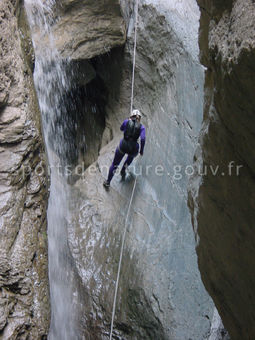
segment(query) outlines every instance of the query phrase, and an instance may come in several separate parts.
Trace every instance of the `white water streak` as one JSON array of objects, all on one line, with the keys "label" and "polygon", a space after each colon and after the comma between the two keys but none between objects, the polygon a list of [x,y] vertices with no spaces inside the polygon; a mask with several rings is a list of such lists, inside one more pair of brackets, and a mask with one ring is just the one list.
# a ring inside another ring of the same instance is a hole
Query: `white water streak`
[{"label": "white water streak", "polygon": [[51,179],[50,194],[48,210],[48,235],[49,257],[49,273],[51,304],[51,323],[49,335],[49,340],[74,340],[79,338],[75,330],[75,311],[73,307],[74,292],[73,281],[73,274],[69,260],[67,240],[68,202],[68,188],[65,178],[61,174],[58,167],[59,162],[66,164],[68,147],[68,136],[65,136],[66,113],[65,101],[66,95],[71,89],[70,70],[68,74],[69,61],[61,59],[54,45],[54,39],[51,31],[51,27],[55,20],[54,13],[52,9],[55,4],[55,0],[25,0],[25,6],[32,34],[33,43],[35,52],[35,63],[34,80],[42,116],[43,128],[49,163],[51,170]]}]

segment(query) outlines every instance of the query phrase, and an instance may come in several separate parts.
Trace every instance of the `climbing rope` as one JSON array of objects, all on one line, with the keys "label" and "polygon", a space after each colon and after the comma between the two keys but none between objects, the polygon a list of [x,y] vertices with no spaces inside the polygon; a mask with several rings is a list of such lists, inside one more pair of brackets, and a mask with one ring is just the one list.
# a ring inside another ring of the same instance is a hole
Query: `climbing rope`
[{"label": "climbing rope", "polygon": [[[118,267],[117,277],[116,281],[114,297],[112,314],[111,325],[110,336],[110,340],[112,340],[113,329],[113,325],[115,316],[116,304],[118,289],[120,274],[122,260],[125,240],[130,210],[132,203],[135,190],[137,181],[137,176],[136,176],[133,187],[129,204],[125,221],[124,231],[123,235],[122,240],[120,255]],[[131,100],[130,113],[132,113],[133,108],[134,86],[135,71],[136,55],[136,49],[137,33],[138,11],[138,1],[140,0],[136,0],[135,13],[135,28],[134,41],[133,62],[132,78],[131,95]]]},{"label": "climbing rope", "polygon": [[136,0],[135,13],[135,25],[134,42],[133,59],[132,79],[131,94],[131,98],[130,113],[132,113],[133,107],[134,89],[135,72],[136,58],[136,52],[137,36],[137,32],[138,14],[138,4],[139,0]]},{"label": "climbing rope", "polygon": [[130,211],[135,190],[136,186],[137,178],[136,176],[132,191],[131,198],[129,204],[125,222],[125,226],[123,235],[119,261],[117,277],[116,281],[114,298],[112,316],[111,325],[110,340],[112,339],[113,327],[114,320],[115,314],[116,303],[118,287],[122,260],[123,253],[125,240],[126,232],[127,231],[128,219]]}]

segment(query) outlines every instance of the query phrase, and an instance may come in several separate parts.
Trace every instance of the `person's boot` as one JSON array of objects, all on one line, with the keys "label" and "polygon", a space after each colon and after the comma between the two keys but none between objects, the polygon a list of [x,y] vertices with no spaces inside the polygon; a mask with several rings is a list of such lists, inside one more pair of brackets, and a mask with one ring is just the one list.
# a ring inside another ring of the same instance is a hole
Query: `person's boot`
[{"label": "person's boot", "polygon": [[109,190],[110,184],[106,179],[103,183],[103,185],[105,188],[105,189]]}]

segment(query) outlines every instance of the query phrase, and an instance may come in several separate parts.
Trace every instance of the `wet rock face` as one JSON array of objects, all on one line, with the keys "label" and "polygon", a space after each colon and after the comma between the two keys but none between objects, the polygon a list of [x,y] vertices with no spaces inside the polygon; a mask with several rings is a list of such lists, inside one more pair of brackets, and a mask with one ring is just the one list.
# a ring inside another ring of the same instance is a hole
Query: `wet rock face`
[{"label": "wet rock face", "polygon": [[255,335],[254,318],[254,287],[255,243],[253,230],[255,197],[254,192],[254,172],[255,168],[254,135],[255,122],[254,117],[254,107],[255,103],[254,90],[255,83],[254,68],[255,35],[254,26],[255,5],[253,1],[244,1],[240,0],[224,2],[199,0],[202,16],[201,15],[200,39],[201,60],[208,69],[206,74],[204,120],[200,140],[200,149],[197,150],[195,158],[198,168],[212,166],[214,170],[218,167],[216,174],[209,170],[208,174],[202,177],[197,175],[191,184],[190,193],[190,206],[193,213],[193,223],[197,237],[197,251],[200,269],[205,286],[214,300],[225,325],[229,332],[232,339],[253,339]]},{"label": "wet rock face", "polygon": [[73,59],[93,58],[95,55],[104,54],[112,48],[124,44],[126,35],[124,22],[120,12],[119,0],[88,0],[84,1],[72,0],[63,0],[59,9],[59,13],[60,19],[55,26],[54,31],[55,40],[57,48],[64,57],[70,57]]},{"label": "wet rock face", "polygon": [[[33,86],[31,69],[32,61],[29,57],[31,53],[31,43],[27,38],[27,29],[23,14],[20,10],[18,2],[8,0],[0,2],[0,28],[1,32],[0,53],[0,191],[0,325],[1,339],[27,338],[29,336],[34,339],[42,339],[47,333],[49,318],[49,309],[47,269],[46,205],[47,201],[45,158],[40,131],[39,112]],[[19,28],[22,32],[23,40],[20,40]]]},{"label": "wet rock face", "polygon": [[[185,173],[185,167],[191,165],[202,118],[203,84],[204,79],[203,70],[197,59],[196,48],[191,50],[185,47],[180,37],[183,33],[182,28],[187,18],[184,10],[186,2],[182,4],[179,12],[165,1],[143,1],[139,10],[139,16],[134,106],[143,112],[143,122],[147,129],[147,139],[144,155],[138,166],[143,165],[143,176],[139,176],[130,216],[122,267],[114,328],[114,334],[117,339],[154,339],[197,340],[208,339],[214,307],[202,284],[197,266],[195,251],[195,243],[187,203],[187,191],[188,177]],[[128,29],[128,42],[124,51],[116,49],[109,54],[100,57],[94,66],[97,74],[104,83],[107,90],[106,125],[102,140],[102,147],[97,161],[90,166],[71,190],[70,197],[72,215],[68,229],[68,243],[73,264],[74,275],[78,283],[75,292],[77,308],[83,312],[78,315],[81,334],[98,339],[107,339],[109,334],[115,283],[117,273],[121,241],[127,209],[134,182],[132,175],[124,183],[120,183],[120,176],[116,175],[112,181],[110,191],[106,192],[102,185],[121,135],[119,129],[121,123],[129,115],[131,82],[133,35],[133,16]],[[196,5],[188,1],[193,11],[189,18],[190,32],[196,31],[195,27],[198,16]],[[124,12],[127,17],[132,9],[125,6]]]}]

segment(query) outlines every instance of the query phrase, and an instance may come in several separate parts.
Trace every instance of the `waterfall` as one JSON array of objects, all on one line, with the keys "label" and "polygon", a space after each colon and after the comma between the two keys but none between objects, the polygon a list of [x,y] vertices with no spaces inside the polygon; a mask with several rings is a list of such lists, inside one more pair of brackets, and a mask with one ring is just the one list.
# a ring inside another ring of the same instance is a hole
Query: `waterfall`
[{"label": "waterfall", "polygon": [[72,302],[78,297],[74,289],[74,280],[68,251],[67,236],[67,227],[69,211],[68,203],[70,194],[66,180],[69,164],[76,155],[77,151],[75,140],[76,123],[68,113],[73,108],[72,93],[72,69],[68,60],[61,59],[54,45],[54,39],[51,31],[52,25],[56,19],[53,9],[55,5],[54,0],[25,0],[25,6],[31,30],[35,54],[35,61],[34,80],[42,116],[43,132],[47,151],[50,173],[50,193],[48,209],[48,237],[50,293],[51,299],[51,323],[49,335],[49,340],[58,339],[65,340],[78,339],[75,323],[75,312]]}]

